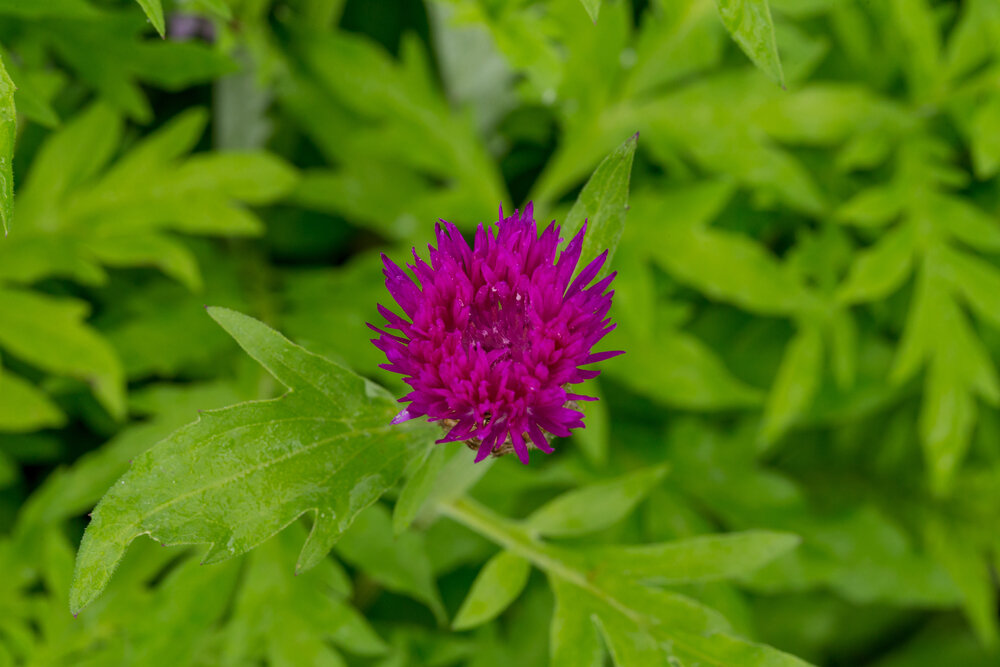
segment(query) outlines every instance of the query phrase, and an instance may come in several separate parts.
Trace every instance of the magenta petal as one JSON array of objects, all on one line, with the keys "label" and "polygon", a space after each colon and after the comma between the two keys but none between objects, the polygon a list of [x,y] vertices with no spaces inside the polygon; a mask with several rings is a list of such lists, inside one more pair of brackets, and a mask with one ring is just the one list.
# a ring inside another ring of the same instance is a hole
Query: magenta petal
[{"label": "magenta petal", "polygon": [[371,342],[386,355],[382,368],[401,375],[410,392],[400,401],[409,405],[392,420],[393,425],[424,416],[449,428],[440,442],[468,441],[477,447],[476,461],[485,459],[509,438],[510,447],[522,462],[530,461],[530,445],[550,454],[553,450],[542,430],[560,438],[583,426],[582,413],[566,407],[568,401],[593,399],[585,395],[567,392],[565,387],[599,375],[599,371],[580,367],[605,361],[621,352],[594,352],[592,348],[614,328],[610,318],[613,273],[590,286],[607,261],[607,251],[586,265],[574,279],[586,237],[586,223],[557,257],[560,229],[553,223],[539,236],[531,204],[505,217],[501,206],[496,225],[479,224],[470,243],[455,226],[442,220],[435,228],[435,243],[423,259],[414,249],[409,266],[416,278],[387,257],[382,257],[386,286],[405,318],[380,304],[377,310],[385,322],[368,325],[378,336]]}]

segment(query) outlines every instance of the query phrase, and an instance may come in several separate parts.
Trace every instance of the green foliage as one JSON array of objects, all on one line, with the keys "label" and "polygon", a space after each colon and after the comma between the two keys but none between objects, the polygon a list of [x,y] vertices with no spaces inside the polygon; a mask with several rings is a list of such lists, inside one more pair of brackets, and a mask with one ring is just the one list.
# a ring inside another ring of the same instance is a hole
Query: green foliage
[{"label": "green foliage", "polygon": [[[361,0],[0,0],[0,286],[0,665],[585,665],[996,665],[1000,649],[997,612],[1000,497],[1000,180],[1000,5],[994,0],[393,0],[375,13]],[[437,425],[389,423],[407,389],[368,340],[377,302],[389,305],[378,254],[424,249],[440,216],[465,232],[533,200],[538,221],[561,223],[564,242],[588,221],[584,261],[608,249],[615,293],[609,349],[625,350],[579,391],[602,399],[581,405],[588,425],[524,467],[509,457],[475,464],[464,444],[435,445]]]}]

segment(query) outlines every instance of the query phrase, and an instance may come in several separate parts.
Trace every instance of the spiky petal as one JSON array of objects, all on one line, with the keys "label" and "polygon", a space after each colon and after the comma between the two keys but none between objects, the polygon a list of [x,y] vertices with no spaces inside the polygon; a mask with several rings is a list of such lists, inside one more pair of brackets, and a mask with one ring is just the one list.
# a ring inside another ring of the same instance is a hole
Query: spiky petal
[{"label": "spiky petal", "polygon": [[368,325],[380,335],[372,341],[387,357],[383,368],[403,375],[411,391],[399,401],[408,404],[392,423],[426,416],[451,427],[439,442],[468,441],[477,449],[476,461],[513,450],[522,462],[528,463],[530,447],[552,452],[547,434],[565,438],[572,429],[585,427],[574,402],[591,398],[570,392],[568,387],[599,375],[599,371],[580,368],[622,352],[592,352],[592,348],[615,327],[607,317],[611,305],[613,273],[591,286],[606,260],[607,252],[594,259],[572,280],[582,249],[586,224],[557,258],[560,229],[553,221],[539,236],[530,202],[524,210],[504,218],[502,208],[495,229],[479,224],[471,247],[455,226],[442,220],[436,228],[437,247],[429,246],[429,265],[413,250],[413,263],[407,265],[416,280],[383,254],[386,286],[406,318],[379,304],[379,311],[386,321],[382,328]]}]

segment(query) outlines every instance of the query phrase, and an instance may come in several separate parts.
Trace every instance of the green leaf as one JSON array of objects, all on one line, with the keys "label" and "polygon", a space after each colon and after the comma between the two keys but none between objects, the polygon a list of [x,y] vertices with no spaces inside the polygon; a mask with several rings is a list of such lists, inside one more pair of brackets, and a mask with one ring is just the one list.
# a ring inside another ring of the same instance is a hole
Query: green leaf
[{"label": "green leaf", "polygon": [[113,349],[99,334],[83,322],[88,310],[88,305],[75,300],[59,299],[24,290],[0,288],[0,346],[27,362],[51,373],[75,378],[89,384],[97,398],[114,418],[119,419],[125,415],[125,392],[123,372]]},{"label": "green leaf", "polygon": [[374,656],[385,654],[387,647],[361,614],[349,604],[350,582],[339,564],[334,559],[326,559],[315,568],[298,576],[293,575],[295,561],[305,532],[300,525],[294,524],[252,553],[248,559],[244,583],[234,604],[233,617],[223,630],[226,637],[223,665],[246,664],[269,655],[273,665],[275,648],[273,641],[261,646],[254,639],[262,635],[273,635],[275,618],[280,617],[291,632],[286,641],[291,647],[305,653],[319,645],[330,651],[328,640],[357,655]]},{"label": "green leaf", "polygon": [[551,622],[550,633],[550,667],[604,667],[604,653],[591,616],[583,604],[585,598],[581,589],[564,584],[559,579],[553,579],[552,587],[556,602]]},{"label": "green leaf", "polygon": [[154,27],[161,37],[165,37],[165,25],[163,9],[161,4],[161,0],[136,0],[147,16]]},{"label": "green leaf", "polygon": [[551,633],[552,663],[559,665],[599,665],[593,633],[586,621],[593,618],[607,635],[613,656],[629,665],[667,664],[669,659],[715,666],[746,665],[753,667],[803,667],[805,663],[777,650],[730,636],[728,623],[716,612],[689,598],[666,590],[646,587],[600,568],[589,567],[575,552],[545,543],[534,537],[529,528],[498,516],[486,508],[468,499],[461,499],[440,507],[442,512],[545,571],[556,596],[557,606]]},{"label": "green leaf", "polygon": [[747,56],[769,77],[784,88],[784,77],[779,56],[773,21],[767,0],[715,0],[724,26]]},{"label": "green leaf", "polygon": [[502,551],[487,562],[478,575],[455,617],[452,626],[454,630],[465,630],[486,623],[499,615],[518,597],[526,585],[531,567],[530,562],[520,556],[508,551]]},{"label": "green leaf", "polygon": [[904,223],[884,235],[875,245],[858,253],[851,267],[847,278],[838,291],[837,298],[844,303],[858,303],[883,299],[896,291],[910,275],[916,248],[916,231],[913,225]]},{"label": "green leaf", "polygon": [[375,504],[359,514],[350,529],[346,531],[336,547],[339,555],[390,590],[408,595],[423,602],[431,609],[439,623],[443,625],[447,622],[447,616],[436,585],[426,551],[424,534],[415,532],[405,532],[400,535],[394,535],[390,515],[383,505]]},{"label": "green leaf", "polygon": [[973,163],[976,175],[981,180],[985,180],[994,176],[1000,171],[1000,96],[993,94],[988,97],[985,103],[978,105],[975,109],[970,130]]},{"label": "green leaf", "polygon": [[663,230],[660,243],[650,246],[651,255],[664,269],[681,281],[699,290],[711,299],[727,302],[756,313],[786,316],[800,308],[806,297],[805,288],[797,278],[759,243],[741,234],[697,227],[675,226]]},{"label": "green leaf", "polygon": [[1000,329],[1000,270],[993,264],[978,258],[971,254],[950,249],[942,248],[937,251],[935,258],[943,276],[948,280],[954,292],[961,295],[975,314],[995,327]]},{"label": "green leaf", "polygon": [[627,353],[608,363],[608,373],[637,390],[667,405],[696,410],[715,410],[758,406],[762,401],[762,392],[733,376],[711,349],[696,338],[683,332],[664,332],[654,340],[633,341],[627,348]]},{"label": "green leaf", "polygon": [[765,444],[774,443],[809,408],[818,389],[823,370],[823,341],[818,327],[809,324],[803,326],[787,346],[766,404],[761,431],[761,437]]},{"label": "green leaf", "polygon": [[755,570],[798,546],[801,540],[797,535],[764,531],[749,531],[740,533],[702,536],[658,544],[631,546],[598,547],[590,549],[588,557],[595,566],[608,569],[634,579],[659,584],[677,584],[735,578]]},{"label": "green leaf", "polygon": [[436,481],[446,459],[446,449],[443,445],[429,448],[427,456],[406,482],[393,509],[393,531],[397,536],[409,527],[432,492]]},{"label": "green leaf", "polygon": [[944,235],[983,252],[1000,252],[1000,223],[995,216],[991,215],[977,206],[957,197],[938,194],[934,193],[927,196],[924,200],[924,206],[920,220],[927,220]]},{"label": "green leaf", "polygon": [[0,395],[3,399],[0,403],[0,432],[28,432],[48,428],[62,427],[67,419],[48,396],[23,379],[6,369],[0,369]]},{"label": "green leaf", "polygon": [[931,517],[925,525],[925,536],[929,549],[948,572],[961,592],[965,611],[979,640],[988,647],[995,647],[1000,639],[1000,629],[996,613],[998,599],[986,554],[980,552],[969,535],[962,534],[957,527],[938,517]]},{"label": "green leaf", "polygon": [[380,388],[341,367],[304,350],[256,320],[227,309],[213,308],[208,312],[259,363],[290,390],[282,398],[242,404],[203,413],[198,421],[177,431],[139,457],[96,507],[78,553],[70,606],[77,611],[94,599],[107,583],[130,542],[143,533],[167,544],[210,543],[204,562],[221,561],[247,551],[277,533],[302,514],[313,513],[313,526],[298,561],[299,571],[317,564],[361,512],[397,482],[410,458],[417,456],[434,436],[426,424],[395,426],[389,423],[396,411],[395,402]]},{"label": "green leaf", "polygon": [[540,535],[559,536],[574,536],[594,532],[615,524],[629,514],[667,473],[667,468],[662,466],[638,471],[609,481],[594,484],[570,491],[554,499],[536,511],[526,520],[529,527]]},{"label": "green leaf", "polygon": [[593,173],[566,217],[562,226],[562,237],[568,240],[577,234],[586,221],[587,228],[579,265],[581,268],[607,249],[608,255],[600,276],[608,275],[615,251],[624,231],[628,200],[630,175],[638,138],[637,134],[631,137],[601,162]]},{"label": "green leaf", "polygon": [[596,401],[582,401],[578,403],[579,410],[584,413],[584,420],[586,428],[576,430],[573,434],[574,440],[587,460],[598,469],[607,464],[610,433],[610,415],[599,384],[596,379],[586,381],[577,388],[577,393],[594,397]]},{"label": "green leaf", "polygon": [[15,142],[17,133],[15,103],[14,98],[16,87],[7,72],[1,59],[0,62],[0,224],[3,228],[6,237],[13,212],[13,162]]},{"label": "green leaf", "polygon": [[581,0],[581,3],[586,11],[591,20],[595,23],[597,22],[601,4],[601,0]]}]

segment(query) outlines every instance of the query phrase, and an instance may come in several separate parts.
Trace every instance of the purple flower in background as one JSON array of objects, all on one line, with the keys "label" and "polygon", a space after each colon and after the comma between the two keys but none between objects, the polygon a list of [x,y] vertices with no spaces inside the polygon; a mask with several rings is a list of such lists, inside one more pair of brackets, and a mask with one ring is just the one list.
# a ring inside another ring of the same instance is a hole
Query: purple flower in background
[{"label": "purple flower in background", "polygon": [[168,16],[168,35],[171,41],[182,42],[194,40],[199,40],[209,43],[214,43],[216,36],[216,28],[214,23],[207,18],[195,14],[176,12]]},{"label": "purple flower in background", "polygon": [[524,212],[504,218],[502,210],[495,231],[479,224],[472,248],[454,225],[443,221],[436,229],[437,248],[429,246],[429,265],[413,251],[414,263],[409,265],[420,285],[383,254],[386,286],[407,317],[401,317],[379,304],[378,309],[396,335],[369,324],[380,336],[372,341],[389,359],[381,368],[401,374],[412,390],[399,401],[410,403],[392,422],[399,423],[426,415],[430,421],[440,421],[450,429],[440,442],[465,441],[477,451],[476,461],[514,451],[523,463],[528,463],[530,446],[552,453],[547,434],[562,437],[585,425],[574,401],[594,399],[568,391],[570,386],[599,375],[599,371],[579,368],[622,353],[590,351],[614,326],[607,317],[614,291],[608,291],[614,272],[590,287],[607,258],[606,250],[571,279],[581,254],[586,224],[556,260],[560,229],[553,221],[539,237],[530,202]]}]

